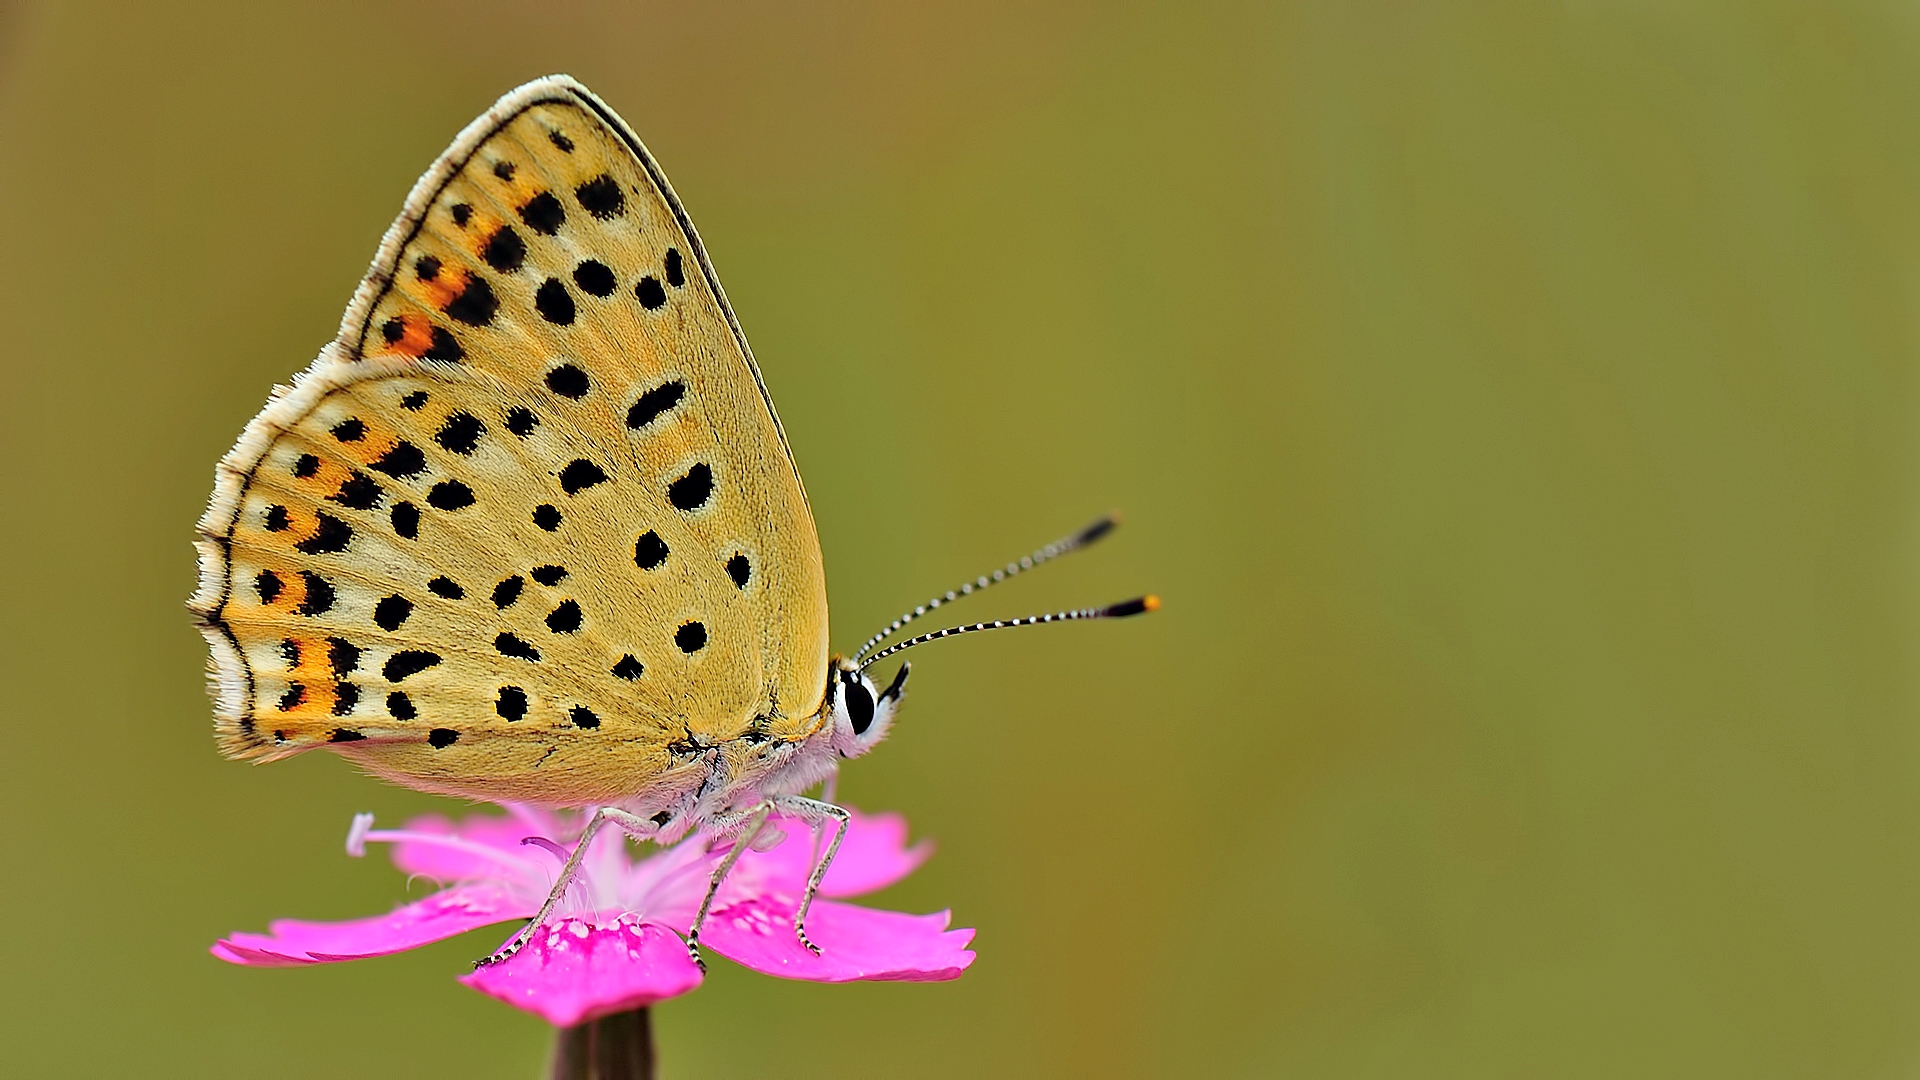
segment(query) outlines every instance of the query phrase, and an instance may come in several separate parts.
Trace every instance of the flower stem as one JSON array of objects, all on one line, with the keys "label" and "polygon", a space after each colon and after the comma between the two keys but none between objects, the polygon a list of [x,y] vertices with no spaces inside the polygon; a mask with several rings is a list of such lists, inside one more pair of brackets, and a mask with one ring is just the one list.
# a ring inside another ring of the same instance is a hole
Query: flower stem
[{"label": "flower stem", "polygon": [[548,1080],[652,1080],[655,1075],[655,1056],[648,1008],[642,1008],[557,1030]]}]

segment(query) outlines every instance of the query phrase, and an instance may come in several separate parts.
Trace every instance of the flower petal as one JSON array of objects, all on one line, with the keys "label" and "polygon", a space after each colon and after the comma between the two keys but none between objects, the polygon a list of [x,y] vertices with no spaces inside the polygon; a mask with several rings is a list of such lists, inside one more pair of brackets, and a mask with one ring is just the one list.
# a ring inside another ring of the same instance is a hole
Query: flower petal
[{"label": "flower petal", "polygon": [[[853,810],[848,832],[822,884],[820,895],[831,897],[856,896],[891,885],[909,875],[933,853],[930,841],[907,847],[908,826],[903,816],[893,813],[867,815]],[[742,858],[742,868],[750,876],[797,890],[803,886],[816,851],[807,825],[783,818],[787,839],[769,852],[750,852]],[[828,833],[823,829],[821,851]]]},{"label": "flower petal", "polygon": [[460,982],[510,1005],[535,1014],[557,1026],[570,1027],[592,1019],[646,1006],[693,990],[703,979],[680,939],[669,929],[625,917],[605,927],[571,917],[545,926],[511,959],[462,976]]},{"label": "flower petal", "polygon": [[908,827],[906,819],[898,813],[865,815],[853,810],[848,834],[822,884],[821,895],[832,897],[856,896],[886,887],[908,876],[933,854],[933,842],[926,840],[907,847]]},{"label": "flower petal", "polygon": [[447,889],[381,916],[341,922],[274,921],[268,935],[234,933],[210,949],[217,958],[248,966],[282,966],[332,962],[388,955],[449,938],[475,928],[510,919],[530,917],[536,909],[498,885],[484,884]]},{"label": "flower petal", "polygon": [[940,981],[957,978],[976,956],[965,948],[975,933],[972,929],[948,930],[949,912],[917,916],[830,901],[817,901],[809,914],[806,931],[822,952],[815,956],[798,943],[791,925],[795,904],[791,898],[775,894],[735,902],[713,911],[703,931],[702,943],[748,968],[773,976],[827,982],[863,980]]}]

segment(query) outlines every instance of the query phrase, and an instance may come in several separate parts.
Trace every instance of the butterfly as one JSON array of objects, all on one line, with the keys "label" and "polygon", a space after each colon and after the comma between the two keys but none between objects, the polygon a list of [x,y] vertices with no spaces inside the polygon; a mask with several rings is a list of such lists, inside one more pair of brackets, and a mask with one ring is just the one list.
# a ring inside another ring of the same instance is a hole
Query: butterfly
[{"label": "butterfly", "polygon": [[617,115],[577,81],[556,75],[516,88],[466,128],[414,186],[331,341],[290,387],[278,387],[216,469],[216,488],[198,528],[199,587],[189,604],[208,643],[217,747],[228,757],[266,762],[325,747],[375,775],[423,792],[595,810],[543,911],[485,963],[507,958],[555,906],[595,831],[610,823],[641,839],[669,842],[699,827],[733,839],[687,941],[692,956],[714,888],[775,815],[834,831],[795,917],[803,945],[805,914],[848,820],[830,796],[840,761],[866,753],[886,735],[909,675],[905,663],[884,688],[866,674],[875,661],[922,642],[973,630],[1137,614],[1158,606],[1153,596],[1096,608],[951,628],[872,651],[894,632],[933,609],[1098,539],[1114,526],[1111,517],[912,610],[847,657],[830,656],[825,575],[812,513],[773,403],[694,226],[650,153]]}]

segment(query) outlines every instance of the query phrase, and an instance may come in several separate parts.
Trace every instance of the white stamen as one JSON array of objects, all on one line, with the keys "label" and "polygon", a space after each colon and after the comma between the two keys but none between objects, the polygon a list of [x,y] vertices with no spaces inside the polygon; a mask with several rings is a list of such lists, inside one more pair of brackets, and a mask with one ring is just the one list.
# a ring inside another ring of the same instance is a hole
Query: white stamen
[{"label": "white stamen", "polygon": [[362,858],[365,854],[366,839],[374,823],[375,815],[369,811],[354,815],[346,840],[346,853],[352,858]]},{"label": "white stamen", "polygon": [[455,836],[409,830],[381,830],[366,832],[364,840],[382,843],[411,843],[440,847],[496,862],[524,873],[536,873],[540,870],[536,863],[490,847]]}]

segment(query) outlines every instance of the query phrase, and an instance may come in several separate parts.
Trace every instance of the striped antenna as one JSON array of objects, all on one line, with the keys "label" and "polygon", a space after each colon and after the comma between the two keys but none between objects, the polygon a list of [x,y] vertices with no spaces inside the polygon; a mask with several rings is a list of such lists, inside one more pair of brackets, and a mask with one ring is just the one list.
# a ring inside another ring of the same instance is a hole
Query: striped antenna
[{"label": "striped antenna", "polygon": [[1074,534],[1050,544],[1001,568],[932,599],[901,616],[865,642],[852,658],[852,663],[861,664],[861,658],[881,642],[916,619],[948,603],[1008,579],[1060,556],[1087,546],[1106,535],[1121,522],[1121,516],[1114,511],[1091,523]]},{"label": "striped antenna", "polygon": [[860,663],[859,670],[863,673],[869,667],[888,656],[933,640],[980,631],[1076,620],[1122,618],[1154,611],[1160,607],[1158,596],[1148,595],[1102,607],[1082,609],[1004,620],[998,620],[948,628],[917,636],[887,647]]}]

